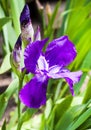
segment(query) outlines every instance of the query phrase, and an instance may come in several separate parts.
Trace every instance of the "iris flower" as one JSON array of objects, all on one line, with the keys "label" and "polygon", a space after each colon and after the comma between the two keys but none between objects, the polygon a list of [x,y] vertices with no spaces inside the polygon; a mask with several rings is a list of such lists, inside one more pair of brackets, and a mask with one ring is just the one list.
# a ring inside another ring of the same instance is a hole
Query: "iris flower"
[{"label": "iris flower", "polygon": [[46,95],[48,80],[51,78],[55,79],[64,78],[67,82],[69,85],[72,95],[74,95],[73,86],[75,83],[79,82],[82,72],[80,71],[75,72],[71,72],[67,69],[65,67],[71,63],[74,59],[76,56],[76,50],[74,45],[68,38],[68,36],[63,36],[59,38],[52,41],[47,47],[45,52],[42,51],[43,48],[48,39],[40,40],[33,42],[27,45],[24,52],[24,61],[25,67],[27,71],[34,74],[34,76],[21,90],[19,96],[21,101],[27,106],[31,108],[38,108],[46,103]]}]

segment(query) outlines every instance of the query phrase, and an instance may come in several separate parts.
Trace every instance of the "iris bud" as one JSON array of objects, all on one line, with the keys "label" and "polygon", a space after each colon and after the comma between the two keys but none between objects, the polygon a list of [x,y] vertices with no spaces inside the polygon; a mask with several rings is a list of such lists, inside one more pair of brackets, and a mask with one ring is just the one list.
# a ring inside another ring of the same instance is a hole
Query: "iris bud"
[{"label": "iris bud", "polygon": [[21,32],[21,37],[25,44],[28,44],[29,42],[28,38],[29,40],[31,37],[31,41],[33,41],[34,37],[34,30],[31,22],[30,13],[28,5],[25,5],[23,11],[21,13],[20,18]]}]

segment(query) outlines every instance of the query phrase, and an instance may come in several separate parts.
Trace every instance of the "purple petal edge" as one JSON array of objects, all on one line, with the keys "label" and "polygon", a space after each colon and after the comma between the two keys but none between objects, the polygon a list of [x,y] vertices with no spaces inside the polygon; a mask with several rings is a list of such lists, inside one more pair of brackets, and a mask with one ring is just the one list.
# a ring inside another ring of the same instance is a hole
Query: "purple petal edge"
[{"label": "purple petal edge", "polygon": [[58,71],[60,72],[56,72],[56,73],[52,71],[50,71],[48,76],[51,78],[56,79],[60,78],[64,78],[67,82],[70,88],[70,90],[73,96],[74,94],[73,86],[74,84],[79,82],[82,75],[82,71],[72,72],[68,71],[70,70],[65,69],[61,69],[61,70]]},{"label": "purple petal edge", "polygon": [[62,67],[64,67],[68,65],[73,61],[76,56],[77,52],[76,54],[76,50],[74,45],[68,38],[68,36],[63,36],[59,38],[54,40],[50,43],[49,44],[47,48],[45,53],[45,57],[49,64],[49,67],[53,66],[58,65]]},{"label": "purple petal edge", "polygon": [[48,81],[46,77],[42,76],[36,76],[29,81],[31,82],[29,82],[20,90],[19,97],[22,103],[26,105],[27,107],[32,108],[38,108],[42,105],[46,104],[46,95],[47,85]]}]

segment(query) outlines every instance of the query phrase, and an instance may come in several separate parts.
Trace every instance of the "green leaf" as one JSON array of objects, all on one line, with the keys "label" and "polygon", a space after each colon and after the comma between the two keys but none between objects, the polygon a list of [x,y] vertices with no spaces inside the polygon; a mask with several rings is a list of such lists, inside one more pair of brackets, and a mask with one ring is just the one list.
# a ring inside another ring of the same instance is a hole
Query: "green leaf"
[{"label": "green leaf", "polygon": [[18,2],[15,0],[11,0],[13,1],[10,1],[11,12],[14,26],[17,36],[20,34],[20,29],[19,16],[20,14],[19,13]]},{"label": "green leaf", "polygon": [[50,21],[48,25],[47,30],[45,30],[45,37],[51,36],[49,35],[52,33],[52,29],[56,15],[57,15],[57,12],[60,6],[60,2],[58,2],[55,7],[54,11],[51,17]]},{"label": "green leaf", "polygon": [[62,81],[61,79],[57,85],[55,93],[54,100],[55,102],[58,98],[61,90],[62,85]]},{"label": "green leaf", "polygon": [[[72,97],[73,98],[70,94],[70,96],[68,96],[61,101],[60,103],[56,104],[54,109],[55,111],[55,122],[56,124],[59,120],[61,116],[62,118],[62,116],[68,109],[72,101]],[[64,109],[63,110],[63,108],[64,108]]]},{"label": "green leaf", "polygon": [[10,119],[8,124],[7,125],[7,130],[12,130],[13,126],[15,126],[17,121],[18,115],[18,111],[16,106],[16,109],[10,113]]},{"label": "green leaf", "polygon": [[1,66],[0,67],[0,74],[2,74],[9,70],[11,68],[10,61],[10,53],[6,55],[3,61]]},{"label": "green leaf", "polygon": [[49,125],[49,130],[53,130],[54,128],[55,121],[54,123],[55,118],[55,114],[53,113],[51,116],[51,121]]},{"label": "green leaf", "polygon": [[19,20],[20,14],[24,6],[25,1],[24,0],[18,1],[20,0],[14,0],[10,1],[11,12],[13,20],[14,27],[16,32],[17,36],[19,35],[21,31],[20,30],[20,21]]},{"label": "green leaf", "polygon": [[72,130],[71,127],[73,124],[73,123],[77,121],[77,119],[79,119],[80,118],[82,114],[84,114],[87,109],[88,105],[91,103],[91,100],[89,101],[85,104],[72,106],[64,113],[62,117],[60,117],[60,119],[57,123],[55,127],[55,130],[60,130],[61,128],[65,130]]},{"label": "green leaf", "polygon": [[[73,36],[74,37],[75,33],[80,30],[80,28],[81,24],[82,26],[83,24],[87,18],[90,13],[91,2],[88,4],[84,6],[84,3],[82,3],[78,5],[79,2],[77,3],[78,0],[75,1],[77,2],[73,2],[73,0],[71,0],[70,4],[70,8],[73,9],[74,9],[74,11],[68,15],[68,24],[66,32],[68,35],[69,33],[71,40]],[[79,30],[77,30],[78,28]],[[73,32],[73,35],[72,34]]]},{"label": "green leaf", "polygon": [[0,0],[0,3],[3,8],[3,12],[4,11],[6,15],[8,15],[9,9],[9,5],[7,0]]},{"label": "green leaf", "polygon": [[[68,14],[64,15],[61,27],[60,28],[57,33],[57,37],[59,37],[64,34],[65,30],[66,30],[67,18],[67,16],[70,14],[66,13]],[[70,4],[68,3],[71,1],[67,0],[66,2],[66,6],[65,11],[66,12],[70,10],[69,8]]]},{"label": "green leaf", "polygon": [[15,79],[15,81],[14,79],[8,87],[6,91],[1,95],[0,96],[0,119],[1,119],[4,113],[7,106],[9,100],[12,95],[16,92],[18,85],[18,79]]},{"label": "green leaf", "polygon": [[[9,53],[10,51],[8,40],[8,34],[7,29],[7,25],[6,23],[4,27],[3,25],[2,31],[3,29],[3,33],[5,45],[6,52]],[[5,17],[5,14],[0,4],[0,18]]]},{"label": "green leaf", "polygon": [[[12,22],[9,22],[7,25],[8,37],[9,44],[12,50],[13,50],[15,44],[17,39],[16,33],[12,25]],[[11,38],[11,34],[13,34],[12,36]]]},{"label": "green leaf", "polygon": [[53,100],[49,99],[46,104],[46,107],[44,112],[45,116],[45,119],[49,119],[48,118],[51,112],[52,106],[52,101]]},{"label": "green leaf", "polygon": [[91,60],[90,62],[91,56],[91,50],[90,50],[85,57],[85,60],[84,58],[81,68],[84,70],[86,70],[89,69],[87,70],[91,69]]},{"label": "green leaf", "polygon": [[0,31],[4,25],[12,19],[8,17],[3,17],[5,18],[0,18]]},{"label": "green leaf", "polygon": [[20,0],[22,1],[18,0],[17,1],[18,6],[20,14],[23,9],[25,5],[25,0]]},{"label": "green leaf", "polygon": [[6,130],[6,120],[5,120],[1,129],[2,130]]},{"label": "green leaf", "polygon": [[[72,122],[83,110],[85,106],[86,105],[78,105],[76,106],[71,107],[62,115],[64,116],[60,117],[60,119],[57,123],[55,127],[55,130],[60,130],[62,128],[64,130],[68,130],[69,127],[69,126]],[[69,129],[69,130],[73,130],[71,129]],[[61,112],[61,111],[60,110],[60,112]]]},{"label": "green leaf", "polygon": [[87,128],[91,128],[91,118],[90,118],[86,120],[81,126],[76,129],[78,130],[87,130]]},{"label": "green leaf", "polygon": [[87,103],[85,102],[89,101],[90,98],[91,100],[91,79],[87,85],[83,99],[82,103]]},{"label": "green leaf", "polygon": [[20,130],[22,126],[23,123],[27,121],[34,115],[37,110],[35,109],[28,109],[23,113],[22,114],[19,120],[18,125],[18,126],[17,130]]},{"label": "green leaf", "polygon": [[81,115],[78,119],[72,126],[72,127],[69,128],[69,130],[75,130],[83,123],[91,116],[91,107]]},{"label": "green leaf", "polygon": [[87,75],[88,74],[84,72],[82,75],[81,79],[80,79],[79,83],[75,84],[74,87],[75,93],[76,95],[80,93],[80,90],[86,77]]}]

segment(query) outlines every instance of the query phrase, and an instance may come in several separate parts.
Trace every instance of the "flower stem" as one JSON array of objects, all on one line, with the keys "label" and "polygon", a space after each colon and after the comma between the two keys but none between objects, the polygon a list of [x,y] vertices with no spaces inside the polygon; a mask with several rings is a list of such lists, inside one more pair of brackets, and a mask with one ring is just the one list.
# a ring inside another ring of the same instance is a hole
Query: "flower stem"
[{"label": "flower stem", "polygon": [[21,74],[19,78],[19,82],[18,93],[18,120],[19,120],[21,112],[21,106],[19,96],[20,89],[21,89],[23,85],[23,81],[26,71],[25,69]]},{"label": "flower stem", "polygon": [[68,89],[68,85],[65,85],[62,91],[61,92],[60,96],[58,97],[61,98],[64,96]]}]

